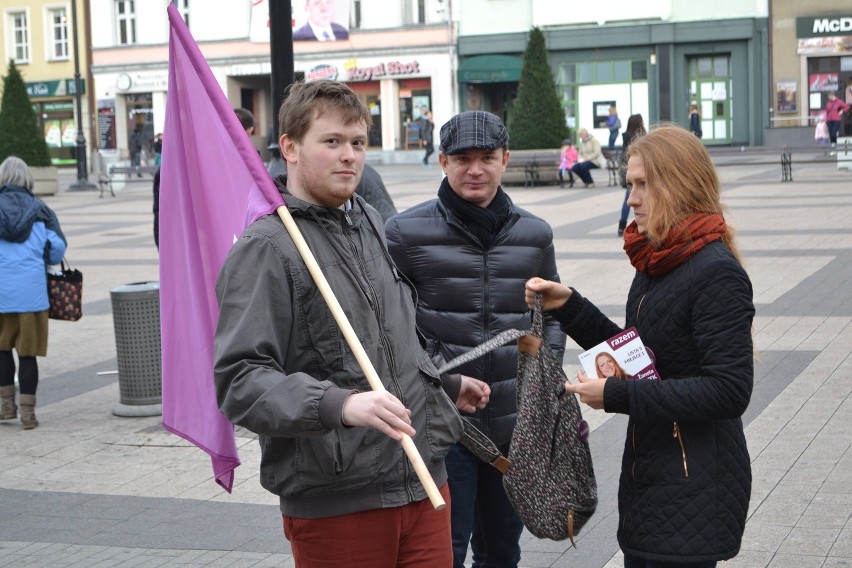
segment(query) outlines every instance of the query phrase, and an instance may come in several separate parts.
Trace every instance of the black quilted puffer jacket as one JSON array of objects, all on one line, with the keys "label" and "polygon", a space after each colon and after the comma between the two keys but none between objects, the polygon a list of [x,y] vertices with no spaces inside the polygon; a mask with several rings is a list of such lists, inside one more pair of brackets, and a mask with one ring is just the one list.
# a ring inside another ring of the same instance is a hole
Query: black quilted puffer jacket
[{"label": "black quilted puffer jacket", "polygon": [[[661,381],[605,379],[604,410],[629,414],[619,490],[619,545],[626,555],[667,562],[699,562],[728,559],[738,554],[748,509],[751,485],[750,461],[741,418],[749,403],[753,384],[753,349],[751,330],[754,311],[751,283],[745,271],[721,241],[716,241],[667,274],[654,277],[637,272],[627,299],[626,325],[636,327],[644,344],[653,351]],[[584,348],[590,348],[621,330],[576,291],[563,307],[551,313],[563,322],[563,329]]]},{"label": "black quilted puffer jacket", "polygon": [[[529,329],[532,319],[524,300],[524,283],[533,276],[558,281],[551,228],[545,221],[511,204],[509,218],[487,250],[480,242],[438,199],[414,207],[392,218],[386,225],[388,247],[395,263],[417,290],[417,324],[428,340],[427,351],[432,355],[439,354],[448,361],[508,329]],[[517,346],[511,343],[453,371],[486,381],[492,388],[489,405],[472,415],[463,414],[497,444],[509,443],[516,419]],[[561,361],[565,347],[565,337],[554,318],[549,317],[545,320],[547,341]]]}]

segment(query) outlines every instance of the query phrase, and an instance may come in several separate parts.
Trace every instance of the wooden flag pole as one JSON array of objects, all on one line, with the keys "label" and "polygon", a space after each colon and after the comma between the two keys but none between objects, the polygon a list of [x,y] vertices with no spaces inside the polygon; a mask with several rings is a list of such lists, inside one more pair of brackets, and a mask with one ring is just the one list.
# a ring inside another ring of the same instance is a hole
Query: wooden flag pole
[{"label": "wooden flag pole", "polygon": [[[362,345],[308,246],[287,207],[286,205],[278,207],[277,212],[294,242],[306,265],[365,375],[372,389],[378,392],[386,390],[367,355]],[[411,437],[400,431],[402,446],[432,504],[436,510],[442,510],[446,505]]]}]

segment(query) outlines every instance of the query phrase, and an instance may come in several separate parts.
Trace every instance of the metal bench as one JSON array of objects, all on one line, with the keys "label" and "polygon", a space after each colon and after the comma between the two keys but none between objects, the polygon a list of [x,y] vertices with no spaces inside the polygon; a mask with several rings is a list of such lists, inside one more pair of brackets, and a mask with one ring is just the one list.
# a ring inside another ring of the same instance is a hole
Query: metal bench
[{"label": "metal bench", "polygon": [[510,160],[506,170],[502,176],[502,185],[522,185],[526,187],[530,187],[554,185],[558,183],[559,150],[542,149],[540,150],[510,150]]},{"label": "metal bench", "polygon": [[159,168],[159,166],[134,166],[117,165],[109,167],[108,173],[100,173],[98,180],[100,191],[100,196],[102,198],[107,187],[114,198],[113,179],[115,176],[124,174],[127,181],[134,173],[138,177],[145,175],[149,175],[153,176]]},{"label": "metal bench", "polygon": [[609,175],[608,186],[617,186],[621,185],[620,173],[622,157],[622,150],[604,150],[603,154],[606,159],[606,163],[608,175]]},{"label": "metal bench", "polygon": [[796,154],[796,163],[801,165],[816,163],[835,163],[837,160],[835,152],[842,152],[846,150],[841,144],[834,148],[830,148],[826,146],[801,147],[786,146],[762,146],[752,147],[748,146],[732,147],[710,147],[708,151],[716,166],[776,165],[780,162],[782,182],[793,181],[792,167],[793,163],[793,154]]}]

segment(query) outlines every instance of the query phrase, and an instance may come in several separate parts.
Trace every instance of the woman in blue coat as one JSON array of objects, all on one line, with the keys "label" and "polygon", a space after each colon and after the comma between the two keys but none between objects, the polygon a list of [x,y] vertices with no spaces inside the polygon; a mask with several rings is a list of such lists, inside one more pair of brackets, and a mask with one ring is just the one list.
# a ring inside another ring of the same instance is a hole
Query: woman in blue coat
[{"label": "woman in blue coat", "polygon": [[[741,418],[749,403],[753,384],[753,347],[751,331],[754,312],[752,287],[735,246],[733,230],[727,225],[719,199],[719,181],[707,151],[696,136],[677,126],[662,126],[631,142],[628,152],[627,179],[635,221],[626,228],[624,248],[636,272],[626,303],[626,327],[635,326],[645,345],[653,352],[661,381],[588,378],[579,372],[577,384],[566,383],[566,389],[594,408],[629,416],[619,487],[618,539],[626,568],[713,568],[719,560],[734,558],[740,548],[749,503],[751,483],[750,461]],[[543,293],[543,306],[584,350],[623,331],[577,291],[536,277],[526,284],[526,301],[532,306],[535,291]]]},{"label": "woman in blue coat", "polygon": [[60,263],[66,250],[66,241],[54,212],[31,192],[34,184],[32,173],[26,163],[17,157],[10,156],[0,166],[0,420],[14,419],[18,417],[14,381],[16,366],[12,351],[17,351],[18,367],[20,416],[23,429],[34,429],[38,424],[35,413],[38,372],[36,356],[46,356],[48,333],[48,302],[46,271],[47,265]]}]

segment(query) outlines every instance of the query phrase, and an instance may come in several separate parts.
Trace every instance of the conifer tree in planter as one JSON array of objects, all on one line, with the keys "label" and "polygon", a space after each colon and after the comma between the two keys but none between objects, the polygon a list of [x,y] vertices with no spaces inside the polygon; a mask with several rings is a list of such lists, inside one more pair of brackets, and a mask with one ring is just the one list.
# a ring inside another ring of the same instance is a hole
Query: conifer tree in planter
[{"label": "conifer tree in planter", "polygon": [[562,140],[568,137],[569,131],[565,124],[565,115],[552,73],[548,61],[544,35],[538,27],[534,27],[530,32],[526,49],[523,58],[523,63],[517,97],[510,105],[507,120],[507,128],[510,135],[510,146],[511,150],[557,148],[561,146]]},{"label": "conifer tree in planter", "polygon": [[3,91],[0,103],[0,162],[11,155],[17,156],[29,165],[35,179],[34,192],[40,194],[55,194],[58,190],[58,171],[52,164],[45,139],[41,131],[21,74],[13,60],[10,60],[7,74],[3,79]]}]

